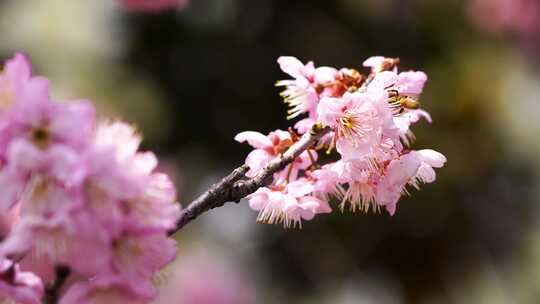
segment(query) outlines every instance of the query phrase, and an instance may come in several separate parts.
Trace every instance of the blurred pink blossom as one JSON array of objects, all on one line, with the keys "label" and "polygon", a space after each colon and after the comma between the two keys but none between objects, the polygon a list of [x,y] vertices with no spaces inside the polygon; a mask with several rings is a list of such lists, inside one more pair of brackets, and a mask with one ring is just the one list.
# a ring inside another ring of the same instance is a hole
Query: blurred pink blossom
[{"label": "blurred pink blossom", "polygon": [[511,32],[519,34],[523,36],[533,38],[540,33],[540,2],[537,0],[472,0],[469,9],[469,13],[475,24],[481,29],[491,32]]},{"label": "blurred pink blossom", "polygon": [[[0,189],[1,229],[3,241],[0,245],[0,257],[12,256],[22,258],[25,270],[41,275],[49,282],[55,265],[68,266],[81,283],[74,286],[63,303],[78,303],[94,298],[97,289],[100,295],[126,295],[132,300],[149,299],[154,293],[152,277],[175,258],[177,244],[167,236],[180,216],[180,206],[176,201],[176,192],[173,184],[165,174],[155,172],[158,160],[152,152],[139,152],[141,138],[132,126],[119,122],[96,122],[94,105],[87,101],[57,102],[50,99],[48,79],[31,75],[30,63],[24,55],[16,54],[7,64],[0,77]],[[13,295],[6,286],[2,292],[6,295]]]},{"label": "blurred pink blossom", "polygon": [[159,296],[152,304],[246,304],[257,303],[255,291],[252,283],[234,268],[226,264],[219,256],[211,255],[206,252],[191,252],[183,255],[167,270],[168,275],[164,275],[163,282],[158,288]]},{"label": "blurred pink blossom", "polygon": [[5,303],[36,304],[41,303],[41,298],[43,294],[44,290],[43,284],[39,277],[29,272],[20,271],[19,265],[5,258],[0,258],[0,302]]}]

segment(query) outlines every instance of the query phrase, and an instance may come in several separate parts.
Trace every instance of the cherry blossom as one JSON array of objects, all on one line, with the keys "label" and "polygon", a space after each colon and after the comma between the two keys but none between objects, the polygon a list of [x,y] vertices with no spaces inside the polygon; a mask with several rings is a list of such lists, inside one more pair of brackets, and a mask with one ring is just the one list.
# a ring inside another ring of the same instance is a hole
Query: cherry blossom
[{"label": "cherry blossom", "polygon": [[[304,63],[293,57],[279,57],[278,62],[282,70],[294,79],[279,81],[276,85],[285,87],[282,95],[290,107],[288,118],[301,118],[294,126],[299,134],[305,134],[318,127],[326,127],[331,129],[315,146],[310,147],[297,158],[290,167],[275,175],[271,185],[259,189],[248,197],[251,208],[259,212],[258,221],[269,223],[281,223],[286,227],[300,226],[302,220],[310,220],[317,214],[332,212],[328,202],[334,197],[340,201],[340,209],[367,212],[371,210],[377,212],[384,208],[392,215],[401,196],[408,193],[407,186],[418,188],[420,183],[432,183],[436,176],[434,169],[442,167],[446,160],[442,154],[432,150],[408,150],[415,138],[410,127],[422,118],[432,122],[430,114],[421,108],[419,100],[428,77],[423,71],[398,71],[399,59],[375,56],[364,61],[363,65],[371,70],[368,75],[363,75],[355,69],[347,68],[316,67],[313,62]],[[299,136],[292,132],[277,131],[266,136],[256,132],[251,131],[239,133],[235,139],[240,142],[247,142],[255,149],[247,156],[246,163],[250,169],[247,176],[255,176],[264,169],[268,162],[279,157]],[[319,164],[321,152],[333,155],[334,160],[326,164]]]},{"label": "cherry blossom", "polygon": [[[0,250],[3,268],[0,295],[21,303],[40,303],[43,289],[38,273],[50,282],[51,275],[59,264],[68,267],[81,281],[68,290],[62,303],[94,303],[100,299],[130,299],[129,302],[145,302],[154,295],[152,277],[176,257],[176,244],[167,234],[174,228],[180,215],[180,206],[176,201],[176,192],[173,184],[166,174],[156,172],[157,159],[152,152],[139,152],[141,137],[133,126],[117,121],[96,122],[95,107],[88,101],[57,102],[50,98],[48,79],[31,75],[31,68],[27,56],[17,54],[8,61],[0,77],[0,183],[3,190],[0,196],[2,239]],[[20,272],[17,264],[8,260],[7,256],[23,260],[26,272]]]},{"label": "cherry blossom", "polygon": [[0,301],[8,303],[35,304],[41,303],[41,298],[44,292],[44,288],[41,279],[32,273],[21,271],[19,265],[5,258],[0,258]]}]

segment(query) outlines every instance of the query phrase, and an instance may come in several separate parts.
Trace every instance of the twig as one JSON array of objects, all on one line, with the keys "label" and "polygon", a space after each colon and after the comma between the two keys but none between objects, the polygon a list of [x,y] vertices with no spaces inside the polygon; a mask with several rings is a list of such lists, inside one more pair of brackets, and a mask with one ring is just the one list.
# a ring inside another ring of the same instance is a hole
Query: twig
[{"label": "twig", "polygon": [[43,301],[44,304],[54,304],[58,303],[59,295],[60,290],[63,285],[71,273],[71,269],[69,267],[62,265],[57,265],[55,268],[55,276],[54,281],[50,284],[46,286],[45,291],[45,295]]},{"label": "twig", "polygon": [[269,162],[263,170],[259,174],[252,178],[245,178],[245,173],[250,169],[245,165],[241,166],[217,183],[213,185],[210,189],[201,195],[182,211],[181,216],[175,229],[171,230],[168,234],[172,234],[203,213],[211,209],[222,206],[227,202],[238,202],[243,198],[254,192],[258,189],[271,183],[273,174],[283,169],[289,164],[293,162],[298,156],[316,143],[320,139],[332,130],[328,127],[323,127],[317,123],[309,132],[307,132],[283,154]]}]

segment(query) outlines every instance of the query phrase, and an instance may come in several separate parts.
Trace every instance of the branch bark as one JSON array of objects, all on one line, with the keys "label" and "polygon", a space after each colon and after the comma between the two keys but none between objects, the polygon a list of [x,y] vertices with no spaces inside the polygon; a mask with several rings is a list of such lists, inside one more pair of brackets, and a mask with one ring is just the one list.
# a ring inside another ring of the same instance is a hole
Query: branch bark
[{"label": "branch bark", "polygon": [[202,214],[214,208],[221,207],[226,203],[232,201],[237,203],[243,198],[254,192],[258,189],[271,183],[273,174],[283,169],[292,162],[303,152],[315,144],[320,139],[332,130],[328,127],[323,127],[317,124],[308,132],[307,132],[283,154],[269,162],[263,170],[259,174],[252,178],[246,178],[245,174],[250,168],[245,165],[241,166],[234,170],[219,182],[211,186],[212,187],[193,201],[183,211],[175,229],[172,230],[168,233],[171,235]]}]

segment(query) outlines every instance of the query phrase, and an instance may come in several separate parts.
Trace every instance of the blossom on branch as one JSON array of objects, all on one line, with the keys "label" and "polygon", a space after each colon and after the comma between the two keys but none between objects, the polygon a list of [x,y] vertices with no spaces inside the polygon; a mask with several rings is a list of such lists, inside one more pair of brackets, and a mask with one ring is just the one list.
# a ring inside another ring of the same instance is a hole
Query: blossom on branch
[{"label": "blossom on branch", "polygon": [[[278,61],[282,70],[295,79],[281,81],[276,84],[285,87],[282,95],[291,108],[288,117],[302,119],[286,131],[276,130],[266,135],[252,131],[240,132],[234,140],[254,147],[244,164],[212,187],[182,211],[176,200],[176,189],[167,175],[156,172],[158,161],[154,153],[138,151],[142,138],[133,126],[117,121],[97,121],[94,106],[88,101],[57,102],[50,98],[48,79],[32,75],[29,61],[23,54],[16,54],[0,73],[0,231],[0,299],[31,304],[40,302],[44,292],[46,301],[64,303],[146,303],[157,295],[153,280],[157,273],[174,260],[177,248],[175,241],[168,236],[205,211],[247,197],[251,208],[259,212],[258,221],[295,228],[319,215],[332,212],[331,201],[337,198],[341,210],[369,212],[384,209],[392,216],[401,197],[408,192],[407,187],[419,188],[419,184],[435,182],[435,168],[441,168],[447,160],[441,153],[428,149],[411,151],[410,146],[414,138],[409,126],[424,118],[431,123],[430,115],[420,108],[419,99],[427,79],[426,73],[417,71],[397,72],[398,58],[373,57],[363,63],[372,70],[367,76],[352,68],[317,67],[311,62],[304,64],[294,57],[281,57]],[[60,294],[60,288],[70,273],[74,274],[69,286]]]},{"label": "blossom on branch", "polygon": [[[341,211],[347,206],[353,211],[378,211],[383,208],[393,215],[400,197],[408,192],[406,186],[418,188],[420,183],[432,183],[435,179],[435,168],[441,168],[447,160],[443,155],[433,150],[423,150],[417,151],[408,149],[415,137],[409,127],[423,117],[431,123],[431,116],[420,108],[419,99],[428,76],[422,71],[398,72],[399,59],[376,56],[366,60],[363,65],[371,69],[371,73],[364,75],[354,69],[346,68],[316,67],[313,62],[305,64],[293,57],[279,57],[278,62],[282,70],[294,79],[277,82],[277,86],[285,87],[282,95],[290,107],[288,118],[304,117],[294,125],[299,134],[307,133],[317,126],[328,127],[332,130],[304,152],[287,167],[275,175],[272,183],[248,196],[251,208],[259,212],[258,221],[270,223],[281,223],[286,227],[301,226],[301,220],[311,220],[316,214],[332,212],[328,202],[333,198],[340,200]],[[280,158],[288,145],[279,145],[280,141],[271,139],[256,132],[241,132],[236,138],[240,142],[246,141],[255,148],[245,161],[250,168],[250,176],[255,176],[263,170],[269,161]],[[334,161],[323,165],[319,163],[318,153],[323,152],[329,154],[335,150]],[[286,135],[288,141],[300,136],[290,132],[279,131]],[[308,156],[310,161],[307,165],[295,166],[296,162],[304,165]]]}]

